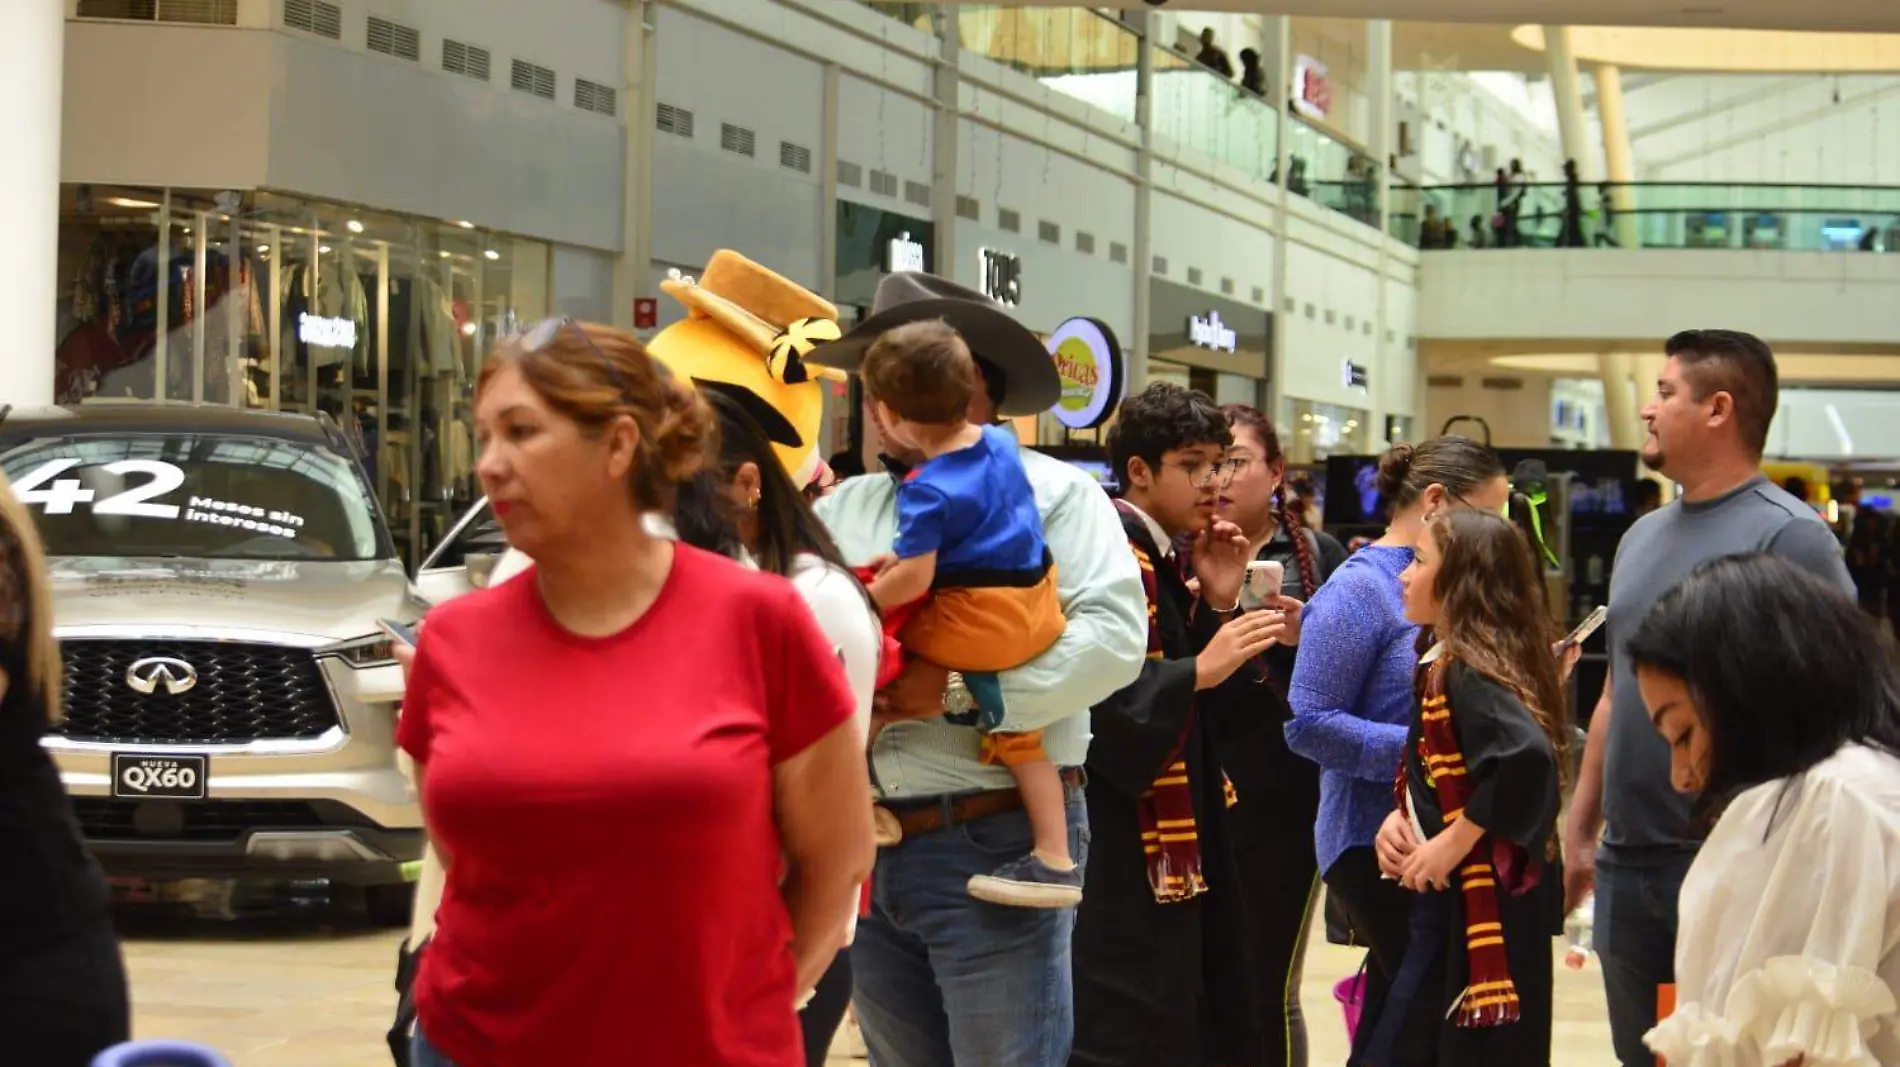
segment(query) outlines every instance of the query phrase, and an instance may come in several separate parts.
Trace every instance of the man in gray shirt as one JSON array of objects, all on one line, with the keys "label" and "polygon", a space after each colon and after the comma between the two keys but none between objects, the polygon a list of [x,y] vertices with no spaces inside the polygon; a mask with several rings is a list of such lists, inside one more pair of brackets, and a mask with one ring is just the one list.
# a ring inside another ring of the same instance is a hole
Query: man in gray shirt
[{"label": "man in gray shirt", "polygon": [[1637,520],[1619,545],[1612,576],[1608,625],[1612,672],[1590,723],[1578,784],[1564,830],[1567,902],[1571,908],[1595,885],[1594,947],[1602,963],[1616,1056],[1624,1067],[1650,1067],[1656,1062],[1641,1038],[1656,1023],[1658,986],[1673,982],[1677,895],[1700,838],[1689,822],[1689,801],[1671,787],[1669,749],[1650,722],[1622,643],[1657,600],[1703,562],[1737,553],[1766,552],[1780,555],[1853,593],[1837,540],[1812,509],[1765,478],[1758,469],[1778,400],[1778,375],[1770,348],[1752,335],[1724,330],[1694,330],[1670,337],[1656,394],[1641,412],[1650,432],[1642,451],[1643,463],[1681,485],[1681,499]]}]

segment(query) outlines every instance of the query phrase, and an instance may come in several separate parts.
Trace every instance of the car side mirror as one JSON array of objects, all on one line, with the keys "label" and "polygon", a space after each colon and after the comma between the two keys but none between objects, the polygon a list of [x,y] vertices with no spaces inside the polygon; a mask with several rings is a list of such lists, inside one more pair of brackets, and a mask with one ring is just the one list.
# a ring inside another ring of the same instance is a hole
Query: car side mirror
[{"label": "car side mirror", "polygon": [[501,557],[499,553],[470,553],[465,557],[464,566],[466,575],[472,588],[482,589],[488,586]]}]

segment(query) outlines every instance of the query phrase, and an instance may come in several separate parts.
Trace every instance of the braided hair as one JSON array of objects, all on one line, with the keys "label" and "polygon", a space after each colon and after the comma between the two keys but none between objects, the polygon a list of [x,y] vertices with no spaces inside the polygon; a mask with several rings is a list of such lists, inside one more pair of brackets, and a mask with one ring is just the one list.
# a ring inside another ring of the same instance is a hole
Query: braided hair
[{"label": "braided hair", "polygon": [[[1300,574],[1303,599],[1310,599],[1321,583],[1313,545],[1296,510],[1288,507],[1286,483],[1283,477],[1273,492],[1273,504],[1277,520],[1292,542]],[[1266,415],[1255,408],[1244,404],[1230,404],[1222,407],[1229,420],[1230,428],[1235,431],[1250,431],[1258,438],[1265,453],[1264,459],[1269,465],[1285,461],[1275,426]]]}]

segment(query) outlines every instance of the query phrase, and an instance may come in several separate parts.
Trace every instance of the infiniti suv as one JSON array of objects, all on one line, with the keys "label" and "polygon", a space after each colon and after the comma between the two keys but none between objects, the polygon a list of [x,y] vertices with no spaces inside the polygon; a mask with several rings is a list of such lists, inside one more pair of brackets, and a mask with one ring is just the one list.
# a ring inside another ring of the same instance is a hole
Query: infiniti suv
[{"label": "infiniti suv", "polygon": [[393,730],[404,683],[378,619],[414,620],[421,608],[351,442],[330,418],[201,407],[102,406],[0,412],[0,465],[38,524],[51,564],[55,628],[66,666],[63,716],[43,742],[56,759],[90,848],[110,875],[149,878],[207,877],[321,878],[367,888],[372,914],[391,923],[409,919],[402,865],[421,855],[421,820],[415,792],[398,762]]}]

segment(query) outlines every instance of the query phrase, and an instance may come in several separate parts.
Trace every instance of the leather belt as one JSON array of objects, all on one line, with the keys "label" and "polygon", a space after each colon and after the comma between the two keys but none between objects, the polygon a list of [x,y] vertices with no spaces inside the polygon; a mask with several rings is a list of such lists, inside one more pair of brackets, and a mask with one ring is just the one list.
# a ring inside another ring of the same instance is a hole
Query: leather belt
[{"label": "leather belt", "polygon": [[[877,805],[874,810],[879,846],[894,845],[905,838],[919,836],[983,818],[1021,809],[1023,805],[1020,790],[1009,788],[962,795],[950,800],[894,802],[903,806]],[[1061,770],[1061,778],[1066,788],[1076,790],[1083,787],[1084,777],[1080,767]]]}]

